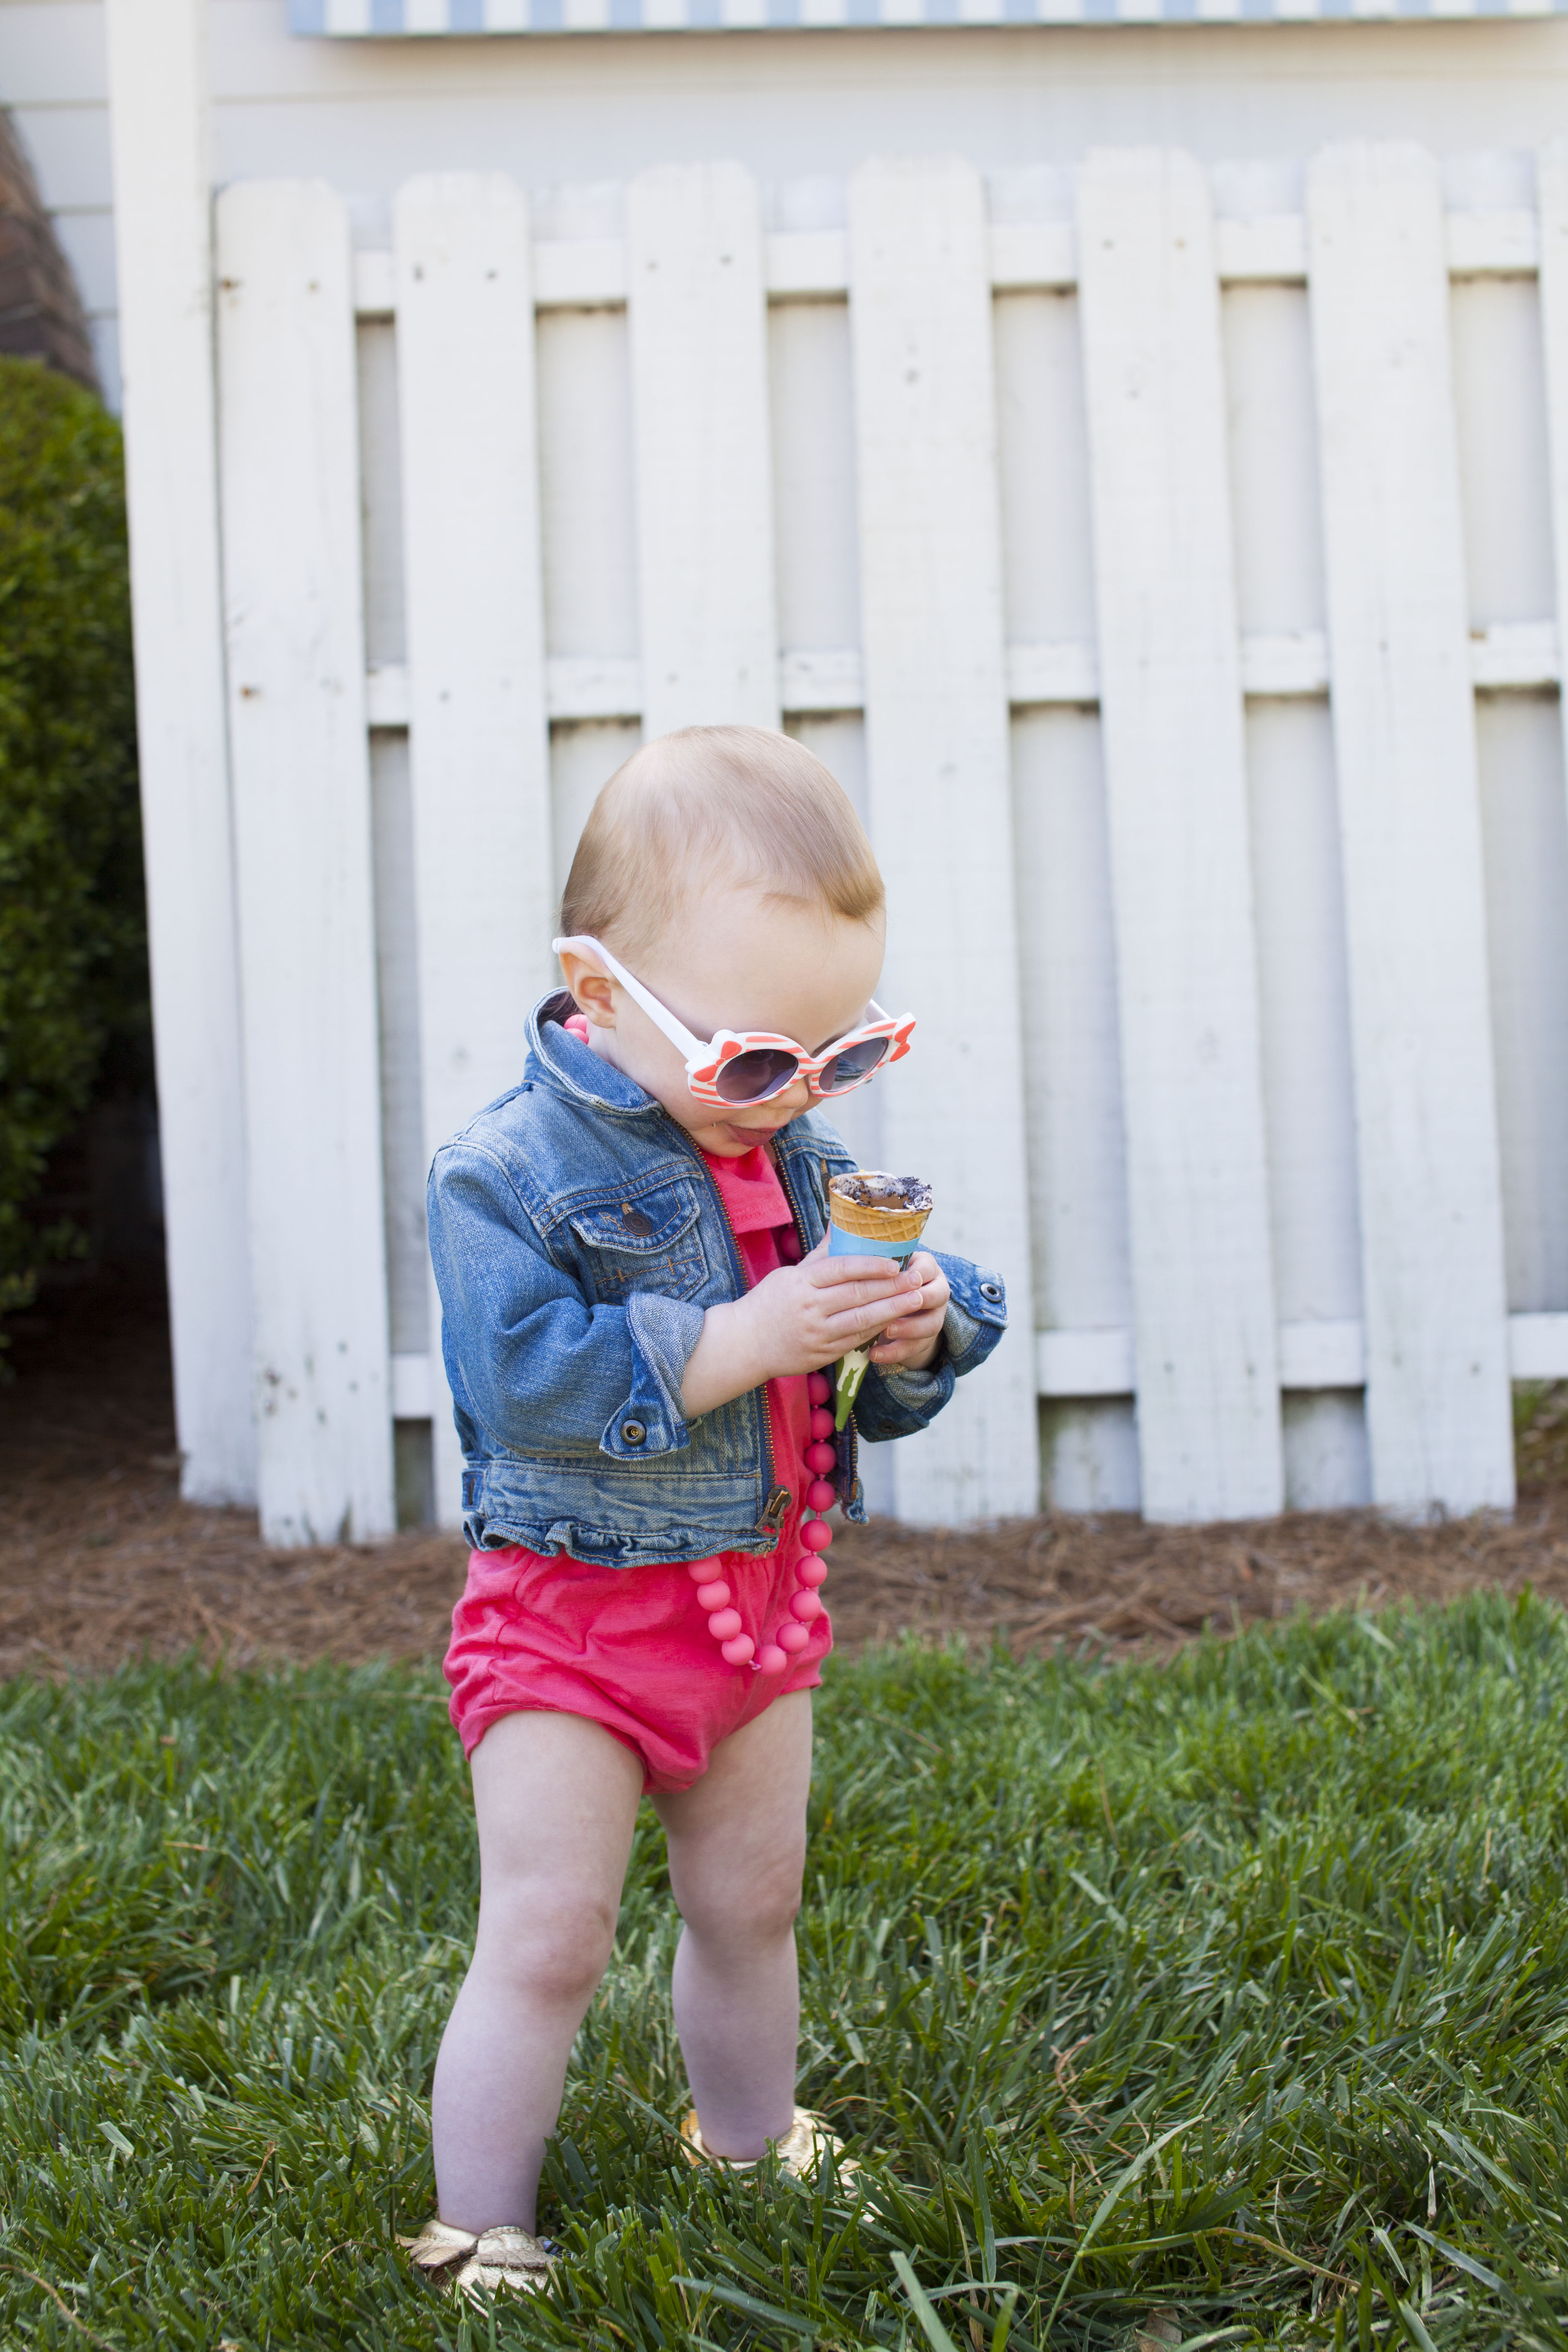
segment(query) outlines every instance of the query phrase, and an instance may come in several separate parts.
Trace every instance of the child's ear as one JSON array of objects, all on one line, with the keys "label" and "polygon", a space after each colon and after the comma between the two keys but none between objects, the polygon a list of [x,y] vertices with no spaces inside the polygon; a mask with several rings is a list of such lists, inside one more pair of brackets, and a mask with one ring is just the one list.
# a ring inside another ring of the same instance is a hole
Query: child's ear
[{"label": "child's ear", "polygon": [[595,971],[581,957],[569,949],[562,952],[561,960],[567,986],[579,1010],[593,1026],[612,1030],[616,1027],[613,984],[607,976]]}]

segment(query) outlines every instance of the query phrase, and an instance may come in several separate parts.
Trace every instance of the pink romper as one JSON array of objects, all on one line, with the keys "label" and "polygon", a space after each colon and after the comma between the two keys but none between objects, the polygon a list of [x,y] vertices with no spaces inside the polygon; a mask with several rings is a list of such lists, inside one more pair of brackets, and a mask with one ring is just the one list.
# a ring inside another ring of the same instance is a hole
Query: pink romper
[{"label": "pink romper", "polygon": [[[612,1570],[512,1547],[473,1552],[443,1670],[452,1688],[449,1713],[469,1758],[492,1723],[510,1713],[533,1710],[573,1714],[596,1721],[640,1757],[647,1794],[683,1790],[702,1776],[715,1744],[757,1717],[782,1693],[816,1686],[833,1637],[826,1612],[810,1622],[808,1643],[774,1676],[725,1663],[685,1562]],[[775,1483],[789,1488],[791,1501],[776,1551],[763,1558],[729,1551],[713,1557],[710,1570],[729,1583],[744,1629],[759,1648],[787,1618],[796,1582],[803,1497],[813,1475],[805,1464],[810,1410],[805,1376],[788,1376],[765,1384]],[[799,1239],[775,1169],[761,1145],[738,1159],[703,1154],[733,1227],[749,1287],[801,1254]]]}]

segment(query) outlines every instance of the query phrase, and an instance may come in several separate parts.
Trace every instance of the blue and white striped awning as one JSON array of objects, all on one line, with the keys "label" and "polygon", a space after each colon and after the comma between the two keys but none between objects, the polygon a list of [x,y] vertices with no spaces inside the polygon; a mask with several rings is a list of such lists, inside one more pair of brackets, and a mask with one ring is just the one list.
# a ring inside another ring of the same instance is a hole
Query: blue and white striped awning
[{"label": "blue and white striped awning", "polygon": [[1539,17],[1568,12],[1568,0],[290,0],[290,28],[299,35],[371,37],[820,28],[872,28],[1032,24],[1279,23]]}]

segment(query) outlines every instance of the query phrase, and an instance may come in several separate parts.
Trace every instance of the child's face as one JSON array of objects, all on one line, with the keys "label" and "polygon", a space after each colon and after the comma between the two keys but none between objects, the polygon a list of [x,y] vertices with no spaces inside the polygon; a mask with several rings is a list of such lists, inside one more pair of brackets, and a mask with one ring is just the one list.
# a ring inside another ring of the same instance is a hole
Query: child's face
[{"label": "child's face", "polygon": [[[859,1024],[876,990],[883,958],[883,925],[847,921],[826,910],[771,903],[753,887],[716,882],[653,950],[627,962],[633,975],[697,1035],[707,1040],[721,1028],[779,1033],[815,1053]],[[682,1055],[620,985],[592,971],[584,960],[569,951],[562,958],[569,987],[590,1024],[594,1048],[656,1098],[700,1147],[721,1157],[743,1154],[810,1108],[812,1098],[805,1079],[723,1119],[689,1091]]]}]

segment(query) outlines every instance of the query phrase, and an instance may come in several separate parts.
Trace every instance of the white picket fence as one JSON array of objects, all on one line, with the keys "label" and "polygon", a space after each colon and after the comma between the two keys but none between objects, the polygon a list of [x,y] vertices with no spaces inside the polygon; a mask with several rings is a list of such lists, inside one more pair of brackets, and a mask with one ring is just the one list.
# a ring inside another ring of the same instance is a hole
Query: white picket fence
[{"label": "white picket fence", "polygon": [[758,186],[733,163],[693,164],[540,201],[495,175],[418,179],[397,198],[391,250],[354,249],[344,200],[323,184],[238,184],[217,202],[217,425],[261,1508],[276,1541],[393,1525],[395,1420],[405,1479],[433,1429],[437,1514],[457,1517],[457,1467],[423,1244],[422,1178],[432,1148],[520,1075],[526,1009],[546,984],[554,898],[591,796],[639,736],[696,720],[784,724],[822,751],[863,807],[890,890],[886,1003],[919,1014],[918,1050],[846,1118],[861,1157],[928,1174],[939,1199],[932,1238],[1006,1270],[1014,1327],[987,1370],[879,1476],[876,1500],[920,1521],[1026,1512],[1051,1499],[1191,1520],[1369,1499],[1402,1511],[1510,1503],[1510,1375],[1568,1375],[1568,856],[1554,581],[1568,577],[1568,159],[1541,157],[1533,203],[1447,208],[1434,161],[1413,148],[1353,147],[1312,161],[1300,211],[1217,214],[1205,173],[1182,153],[1097,153],[1062,207],[1042,174],[993,192],[956,160],[869,161],[844,191],[838,226],[768,228]]}]

